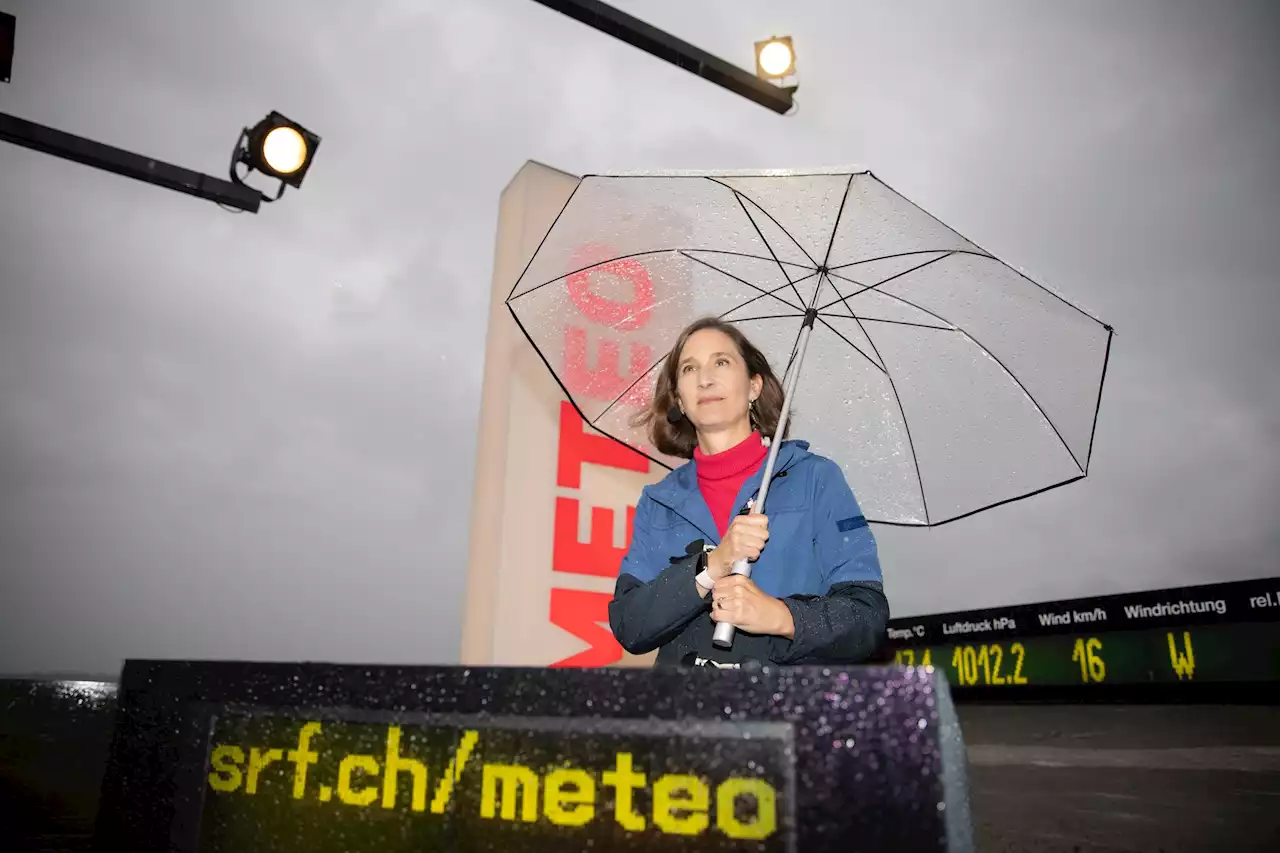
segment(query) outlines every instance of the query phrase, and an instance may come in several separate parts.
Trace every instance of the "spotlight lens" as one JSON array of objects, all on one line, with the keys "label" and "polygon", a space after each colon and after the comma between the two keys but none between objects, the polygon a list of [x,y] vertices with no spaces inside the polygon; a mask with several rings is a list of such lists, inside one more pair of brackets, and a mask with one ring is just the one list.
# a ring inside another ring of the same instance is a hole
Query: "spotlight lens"
[{"label": "spotlight lens", "polygon": [[792,51],[784,42],[775,41],[767,44],[761,50],[759,60],[761,67],[768,75],[781,75],[792,65]]},{"label": "spotlight lens", "polygon": [[296,171],[304,164],[307,154],[307,145],[301,134],[293,127],[277,127],[269,132],[263,141],[262,152],[263,159],[270,168],[280,174],[290,174]]}]

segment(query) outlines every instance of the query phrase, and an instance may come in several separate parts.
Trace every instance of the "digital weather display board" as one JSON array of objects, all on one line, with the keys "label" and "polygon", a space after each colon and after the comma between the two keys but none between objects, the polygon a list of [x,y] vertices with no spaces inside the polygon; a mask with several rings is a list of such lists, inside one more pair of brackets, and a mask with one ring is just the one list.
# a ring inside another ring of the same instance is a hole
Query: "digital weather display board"
[{"label": "digital weather display board", "polygon": [[953,686],[992,688],[1048,687],[1214,683],[1280,683],[1280,579],[1257,580],[900,619],[891,622],[889,636],[896,663],[940,668]]}]

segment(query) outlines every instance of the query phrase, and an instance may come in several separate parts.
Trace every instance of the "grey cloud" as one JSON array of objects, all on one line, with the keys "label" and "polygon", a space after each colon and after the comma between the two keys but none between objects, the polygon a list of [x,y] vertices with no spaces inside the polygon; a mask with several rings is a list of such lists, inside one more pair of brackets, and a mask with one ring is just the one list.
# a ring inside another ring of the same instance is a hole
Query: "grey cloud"
[{"label": "grey cloud", "polygon": [[895,614],[1272,574],[1280,506],[1280,395],[1272,244],[1280,207],[1274,8],[1267,3],[910,4],[625,2],[628,11],[746,66],[752,40],[779,31],[797,36],[801,111],[786,120],[525,0],[335,4],[70,3],[18,2],[19,40],[14,82],[4,91],[6,111],[216,174],[223,173],[238,129],[277,108],[325,137],[307,185],[254,218],[13,147],[0,156],[0,545],[0,672],[58,669],[112,672],[126,655],[415,661],[456,659],[497,195],[526,158],[580,173],[613,169],[865,165],[944,221],[1118,327],[1091,473],[1086,481],[934,531],[878,529]]}]

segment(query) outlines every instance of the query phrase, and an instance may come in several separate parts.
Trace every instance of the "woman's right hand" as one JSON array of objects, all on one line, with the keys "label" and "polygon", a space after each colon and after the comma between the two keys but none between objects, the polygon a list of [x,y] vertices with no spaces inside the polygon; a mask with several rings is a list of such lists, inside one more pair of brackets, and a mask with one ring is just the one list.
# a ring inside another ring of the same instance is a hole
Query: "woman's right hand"
[{"label": "woman's right hand", "polygon": [[734,562],[742,559],[753,560],[759,557],[769,536],[767,516],[760,514],[734,516],[720,544],[708,555],[707,570],[714,580],[730,575]]}]

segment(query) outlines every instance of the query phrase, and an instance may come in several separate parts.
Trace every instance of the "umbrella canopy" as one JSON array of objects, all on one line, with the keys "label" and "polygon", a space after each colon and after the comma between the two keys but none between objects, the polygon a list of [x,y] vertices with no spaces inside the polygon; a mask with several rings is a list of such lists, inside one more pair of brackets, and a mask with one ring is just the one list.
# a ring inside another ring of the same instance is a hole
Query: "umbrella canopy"
[{"label": "umbrella canopy", "polygon": [[807,346],[791,403],[791,434],[841,465],[869,521],[920,526],[939,524],[1085,477],[1113,329],[963,237],[866,171],[811,173],[774,171],[746,173],[669,173],[584,176],[511,291],[508,308],[585,421],[670,468],[685,461],[662,456],[630,422],[651,400],[660,364],[684,325],[710,314],[735,324],[767,357],[780,376],[796,362],[802,340]]}]

